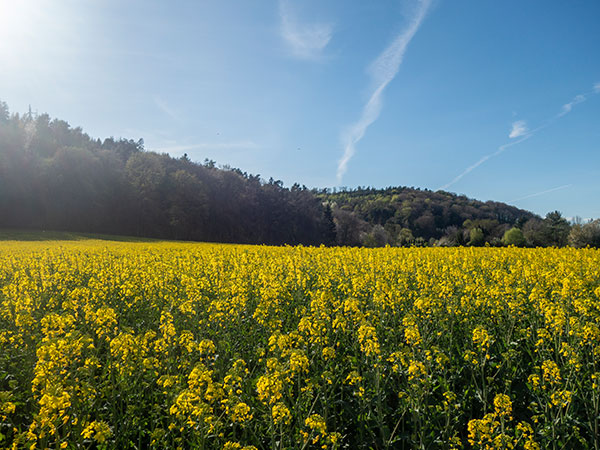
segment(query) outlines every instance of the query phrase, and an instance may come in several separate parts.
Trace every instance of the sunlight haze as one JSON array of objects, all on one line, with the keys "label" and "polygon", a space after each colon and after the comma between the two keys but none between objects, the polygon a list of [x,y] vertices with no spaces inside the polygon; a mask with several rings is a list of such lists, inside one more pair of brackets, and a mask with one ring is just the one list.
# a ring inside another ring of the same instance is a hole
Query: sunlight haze
[{"label": "sunlight haze", "polygon": [[25,113],[28,109],[60,118],[96,137],[144,138],[146,149],[203,161],[207,158],[263,177],[281,179],[287,187],[296,182],[310,187],[409,186],[454,192],[482,200],[502,201],[540,214],[559,209],[565,217],[600,218],[600,26],[600,2],[589,0],[577,2],[535,1],[476,2],[460,0],[312,1],[276,0],[260,2],[181,1],[175,2],[145,1],[0,0],[0,99],[9,105],[11,112]]}]

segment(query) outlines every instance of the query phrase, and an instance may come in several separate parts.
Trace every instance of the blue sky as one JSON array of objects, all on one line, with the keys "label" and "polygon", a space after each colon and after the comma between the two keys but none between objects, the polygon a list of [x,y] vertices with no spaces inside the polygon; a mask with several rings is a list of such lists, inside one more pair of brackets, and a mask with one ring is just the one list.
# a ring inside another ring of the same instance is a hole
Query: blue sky
[{"label": "blue sky", "polygon": [[593,0],[564,1],[384,0],[379,1],[317,0],[212,1],[152,1],[0,0],[0,96],[13,111],[24,112],[28,106],[81,127],[93,137],[145,138],[146,148],[176,156],[186,153],[199,163],[207,158],[253,173],[311,187],[402,185],[455,192],[483,200],[503,201],[542,214],[558,208],[566,217],[600,218],[600,2]]}]

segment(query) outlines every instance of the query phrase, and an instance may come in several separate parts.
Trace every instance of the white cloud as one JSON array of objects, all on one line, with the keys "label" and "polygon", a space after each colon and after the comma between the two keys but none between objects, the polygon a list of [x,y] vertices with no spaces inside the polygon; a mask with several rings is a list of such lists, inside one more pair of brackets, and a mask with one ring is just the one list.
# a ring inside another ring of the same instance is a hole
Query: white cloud
[{"label": "white cloud", "polygon": [[522,120],[518,121],[514,121],[512,125],[512,129],[509,135],[509,138],[513,139],[522,136],[526,134],[528,130],[526,122]]},{"label": "white cloud", "polygon": [[574,106],[586,100],[585,96],[580,94],[580,95],[575,96],[572,101],[563,105],[561,113],[560,112],[559,117],[561,117],[565,115],[571,111],[573,107]]},{"label": "white cloud", "polygon": [[279,8],[281,24],[281,34],[292,53],[292,55],[300,59],[315,59],[319,57],[332,38],[333,30],[333,25],[328,23],[302,23],[297,20],[292,13],[287,0],[280,0],[279,4]]},{"label": "white cloud", "polygon": [[600,93],[600,82],[598,82],[594,85],[593,89],[595,93]]},{"label": "white cloud", "polygon": [[378,118],[382,105],[382,94],[387,85],[391,82],[398,72],[408,45],[420,26],[430,5],[430,0],[420,0],[418,8],[409,24],[379,56],[371,65],[369,69],[375,88],[369,99],[363,108],[362,114],[358,121],[346,129],[342,136],[342,141],[344,145],[344,153],[338,163],[337,172],[337,179],[339,184],[346,171],[349,162],[355,153],[357,144],[364,136],[368,127]]}]

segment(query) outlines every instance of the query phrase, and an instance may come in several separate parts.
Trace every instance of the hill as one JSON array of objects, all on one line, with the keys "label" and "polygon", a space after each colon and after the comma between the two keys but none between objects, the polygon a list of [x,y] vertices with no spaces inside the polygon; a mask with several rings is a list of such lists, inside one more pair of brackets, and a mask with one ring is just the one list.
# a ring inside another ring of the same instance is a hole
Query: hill
[{"label": "hill", "polygon": [[[297,184],[287,189],[280,180],[266,180],[234,168],[217,166],[213,161],[193,162],[185,155],[179,158],[144,150],[144,141],[109,137],[103,140],[90,138],[81,128],[73,128],[65,121],[51,118],[46,114],[10,114],[6,104],[0,101],[0,228],[76,232],[168,239],[257,244],[352,245],[378,246],[385,245],[501,245],[506,231],[516,226],[519,230],[512,238],[516,244],[541,245],[566,245],[570,225],[556,212],[543,220],[531,213],[499,202],[482,202],[442,191],[435,192],[407,187],[392,187],[384,189],[360,188],[349,190],[311,190]],[[599,233],[594,229],[580,229],[578,245],[588,245],[591,236]]]},{"label": "hill", "polygon": [[513,226],[520,226],[530,220],[534,220],[538,217],[530,212],[503,203],[490,201],[483,202],[443,191],[432,191],[406,187],[389,187],[385,189],[361,188],[339,191],[322,191],[318,196],[333,208],[340,243],[354,245],[360,243],[371,245],[400,245],[421,244],[462,245],[470,242],[471,230],[478,229],[482,231],[484,241],[494,244],[499,244],[505,232]]}]

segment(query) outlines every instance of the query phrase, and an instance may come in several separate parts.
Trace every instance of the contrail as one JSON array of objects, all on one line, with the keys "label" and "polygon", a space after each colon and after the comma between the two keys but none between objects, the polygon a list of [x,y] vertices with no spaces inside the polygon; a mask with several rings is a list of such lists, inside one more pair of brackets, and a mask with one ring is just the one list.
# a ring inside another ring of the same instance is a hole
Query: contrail
[{"label": "contrail", "polygon": [[[437,189],[444,190],[456,183],[466,175],[488,160],[503,153],[506,149],[527,140],[540,130],[546,128],[560,118],[572,111],[573,106],[583,102],[591,95],[600,93],[600,82],[594,85],[593,90],[585,93],[576,95],[571,102],[563,105],[560,113],[549,119],[544,123],[538,127],[530,131],[526,131],[525,125],[524,121],[515,122],[509,137],[521,137],[521,139],[502,145],[494,152],[484,156],[474,164],[470,166],[449,182]],[[515,130],[515,124],[517,127]]]},{"label": "contrail", "polygon": [[408,45],[420,26],[430,6],[431,0],[419,0],[419,7],[407,28],[401,33],[394,40],[373,63],[370,68],[371,75],[375,88],[369,99],[363,108],[362,114],[359,120],[348,128],[343,134],[344,152],[338,163],[337,172],[338,184],[346,172],[348,163],[356,151],[356,145],[364,136],[368,127],[379,117],[382,105],[382,94],[387,85],[391,82],[398,72]]},{"label": "contrail", "polygon": [[574,186],[571,184],[566,184],[568,185],[564,185],[550,189],[539,192],[532,194],[516,199],[509,201],[509,203],[511,203],[538,196],[539,196],[552,192],[568,188]]},{"label": "contrail", "polygon": [[557,117],[561,117],[569,113],[575,105],[581,103],[587,99],[586,95],[579,94],[581,95],[576,95],[572,101],[568,103],[563,105],[561,113],[559,113]]},{"label": "contrail", "polygon": [[488,160],[504,152],[506,149],[518,144],[528,139],[532,136],[534,132],[540,129],[542,127],[538,127],[538,128],[529,133],[525,135],[520,139],[516,141],[505,144],[501,146],[494,152],[487,155],[483,157],[478,161],[472,165],[468,167],[461,173],[445,185],[441,186],[438,190],[444,190],[457,182],[469,173],[475,169]]}]

